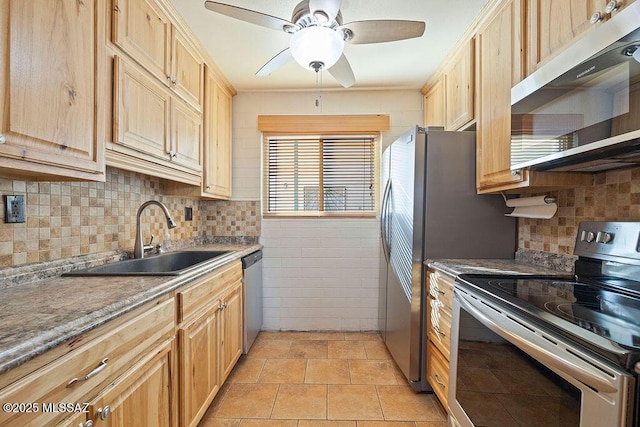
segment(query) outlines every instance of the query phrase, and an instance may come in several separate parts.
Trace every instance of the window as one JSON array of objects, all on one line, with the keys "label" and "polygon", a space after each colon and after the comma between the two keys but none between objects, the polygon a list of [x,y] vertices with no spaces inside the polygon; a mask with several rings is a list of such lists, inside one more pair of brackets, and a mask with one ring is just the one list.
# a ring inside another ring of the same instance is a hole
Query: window
[{"label": "window", "polygon": [[373,134],[276,135],[268,134],[264,138],[264,173],[263,208],[264,214],[302,216],[375,216],[376,204],[376,158],[377,136]]}]

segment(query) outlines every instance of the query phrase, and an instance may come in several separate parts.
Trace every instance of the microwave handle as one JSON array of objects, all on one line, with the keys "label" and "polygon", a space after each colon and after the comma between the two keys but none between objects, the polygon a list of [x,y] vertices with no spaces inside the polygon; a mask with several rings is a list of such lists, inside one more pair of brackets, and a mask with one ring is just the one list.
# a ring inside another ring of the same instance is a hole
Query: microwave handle
[{"label": "microwave handle", "polygon": [[617,392],[617,388],[602,375],[566,360],[541,347],[526,340],[518,335],[516,331],[510,330],[507,320],[503,319],[500,315],[492,313],[487,313],[478,309],[462,295],[456,293],[457,299],[461,306],[483,324],[503,338],[515,345],[545,365],[567,374],[588,386],[599,391],[611,393]]}]

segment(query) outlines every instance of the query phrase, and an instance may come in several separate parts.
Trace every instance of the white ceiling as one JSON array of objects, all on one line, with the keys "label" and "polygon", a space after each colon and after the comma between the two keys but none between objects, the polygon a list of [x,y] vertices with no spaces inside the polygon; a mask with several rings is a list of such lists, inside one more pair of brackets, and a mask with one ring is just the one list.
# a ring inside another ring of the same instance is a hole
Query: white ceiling
[{"label": "white ceiling", "polygon": [[[361,20],[390,19],[406,19],[426,22],[426,32],[421,38],[385,43],[362,45],[346,45],[344,53],[350,62],[357,81],[351,89],[378,89],[382,88],[407,89],[418,89],[423,85],[488,0],[343,0],[341,10],[344,23]],[[244,22],[209,11],[204,8],[204,0],[172,0],[175,7],[195,33],[216,63],[237,91],[247,91],[316,89],[317,85],[315,72],[304,69],[293,61],[266,77],[256,77],[255,72],[274,56],[288,46],[289,34]],[[288,20],[299,0],[221,0],[225,3],[261,12]],[[323,89],[342,88],[327,72],[323,72],[321,77]]]}]

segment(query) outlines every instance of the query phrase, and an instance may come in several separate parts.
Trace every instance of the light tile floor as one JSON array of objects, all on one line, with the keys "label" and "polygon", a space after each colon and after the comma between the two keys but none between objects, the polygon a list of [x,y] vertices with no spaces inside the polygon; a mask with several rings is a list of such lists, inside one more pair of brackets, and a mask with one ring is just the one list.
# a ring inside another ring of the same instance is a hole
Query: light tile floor
[{"label": "light tile floor", "polygon": [[434,394],[414,393],[390,356],[378,333],[305,332],[261,332],[248,355],[242,357],[200,423],[200,427],[446,427],[446,414]]}]

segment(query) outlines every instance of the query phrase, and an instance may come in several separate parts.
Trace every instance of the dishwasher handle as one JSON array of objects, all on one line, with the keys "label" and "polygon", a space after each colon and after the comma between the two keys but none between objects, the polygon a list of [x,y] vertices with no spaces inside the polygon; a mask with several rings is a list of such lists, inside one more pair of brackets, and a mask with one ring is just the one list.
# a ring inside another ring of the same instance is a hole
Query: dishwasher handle
[{"label": "dishwasher handle", "polygon": [[262,259],[263,255],[262,249],[252,253],[246,256],[241,259],[243,269],[247,269]]}]

